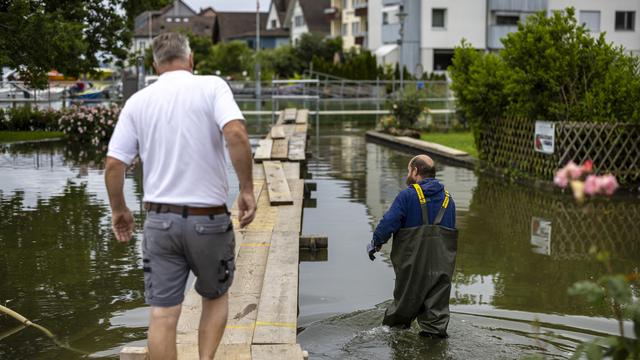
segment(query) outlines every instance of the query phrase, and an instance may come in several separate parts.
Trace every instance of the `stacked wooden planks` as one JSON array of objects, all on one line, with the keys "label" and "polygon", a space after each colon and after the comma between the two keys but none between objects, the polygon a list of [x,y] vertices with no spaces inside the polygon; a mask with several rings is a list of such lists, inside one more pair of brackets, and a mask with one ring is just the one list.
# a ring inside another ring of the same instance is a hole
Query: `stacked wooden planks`
[{"label": "stacked wooden planks", "polygon": [[[229,311],[226,329],[215,359],[258,359],[262,360],[283,359],[304,359],[306,354],[296,342],[297,328],[299,247],[304,195],[304,180],[300,179],[300,163],[304,158],[293,161],[278,161],[269,156],[258,156],[274,144],[273,139],[282,131],[287,141],[294,135],[305,140],[305,144],[299,143],[299,147],[306,147],[306,124],[282,124],[285,118],[293,116],[294,122],[305,112],[301,110],[289,113],[285,110],[279,121],[280,129],[269,133],[256,151],[253,167],[254,191],[258,207],[254,221],[244,229],[239,229],[237,199],[231,211],[236,234],[236,269],[233,283],[229,291]],[[201,298],[192,287],[187,293],[178,327],[178,360],[198,359],[197,339],[201,304]],[[132,353],[121,352],[121,359],[146,359],[137,354],[135,348],[128,348]]]},{"label": "stacked wooden planks", "polygon": [[304,161],[306,158],[306,149],[308,125],[308,117],[309,111],[306,109],[285,109],[280,115],[277,122],[272,128],[268,136],[264,139],[259,141],[259,145],[254,155],[254,161],[259,162],[271,160],[292,161]]}]

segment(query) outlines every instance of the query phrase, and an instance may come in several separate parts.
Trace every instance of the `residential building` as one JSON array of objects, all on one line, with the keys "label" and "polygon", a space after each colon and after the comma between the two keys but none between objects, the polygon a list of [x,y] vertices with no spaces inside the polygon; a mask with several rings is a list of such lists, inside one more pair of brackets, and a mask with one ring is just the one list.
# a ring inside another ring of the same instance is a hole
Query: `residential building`
[{"label": "residential building", "polygon": [[597,36],[604,31],[606,40],[622,46],[630,52],[640,56],[640,0],[608,0],[604,1],[598,0],[549,0],[549,10],[559,10],[564,9],[570,6],[576,8],[576,15],[579,21],[584,24]]},{"label": "residential building", "polygon": [[439,0],[368,0],[368,46],[376,55],[379,64],[394,64],[400,61],[399,33],[401,20],[404,15],[404,35],[402,45],[402,63],[412,73],[444,71],[451,64],[454,48],[460,44],[463,39],[479,50],[496,51],[502,48],[501,39],[509,33],[517,30],[518,22],[523,21],[529,16],[541,11],[563,10],[568,7],[574,7],[579,21],[585,24],[595,35],[604,31],[607,40],[623,47],[631,53],[640,54],[640,21],[637,16],[640,11],[640,1],[635,0]]},{"label": "residential building", "polygon": [[192,9],[183,0],[176,0],[158,11],[146,11],[137,16],[134,21],[134,29],[132,51],[142,53],[149,46],[153,38],[161,33],[169,31],[188,31],[194,34],[207,37],[212,38],[214,22],[216,18],[216,12],[211,8],[203,9],[198,13]]},{"label": "residential building", "polygon": [[324,10],[330,7],[330,0],[291,0],[288,7],[284,22],[284,27],[289,29],[291,42],[294,43],[305,33],[309,32],[320,33],[328,36],[331,34],[330,29],[330,23],[324,14]]},{"label": "residential building", "polygon": [[367,36],[368,26],[368,0],[331,0],[331,6],[323,11],[330,21],[330,29],[332,37],[341,37],[343,41],[343,48],[346,50],[356,47],[363,47],[368,48]]},{"label": "residential building", "polygon": [[[238,41],[245,41],[250,48],[255,49],[256,33],[256,12],[217,12],[213,32],[213,40],[214,44],[221,42]],[[260,15],[260,49],[273,48],[289,43],[289,33],[286,29],[280,28],[267,29],[269,13],[263,11]]]}]

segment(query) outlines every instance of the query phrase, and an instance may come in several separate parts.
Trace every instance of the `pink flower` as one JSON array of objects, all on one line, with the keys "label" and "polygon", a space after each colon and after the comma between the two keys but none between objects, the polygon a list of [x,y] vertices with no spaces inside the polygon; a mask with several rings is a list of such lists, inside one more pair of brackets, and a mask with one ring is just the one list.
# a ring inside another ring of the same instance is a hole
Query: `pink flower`
[{"label": "pink flower", "polygon": [[599,190],[606,195],[609,196],[613,195],[616,190],[619,186],[619,185],[614,175],[610,174],[608,174],[600,177],[599,182]]},{"label": "pink flower", "polygon": [[582,164],[581,169],[584,173],[592,173],[593,169],[593,163],[591,160],[587,160]]},{"label": "pink flower", "polygon": [[598,177],[594,175],[590,175],[586,178],[584,188],[585,193],[591,196],[595,195],[599,192],[600,182]]},{"label": "pink flower", "polygon": [[566,188],[568,184],[569,180],[567,174],[567,172],[564,168],[557,171],[554,178],[554,183],[558,186],[562,188]]},{"label": "pink flower", "polygon": [[581,177],[582,173],[582,169],[576,164],[572,161],[570,161],[564,168],[567,172],[570,179],[575,180],[579,179]]}]

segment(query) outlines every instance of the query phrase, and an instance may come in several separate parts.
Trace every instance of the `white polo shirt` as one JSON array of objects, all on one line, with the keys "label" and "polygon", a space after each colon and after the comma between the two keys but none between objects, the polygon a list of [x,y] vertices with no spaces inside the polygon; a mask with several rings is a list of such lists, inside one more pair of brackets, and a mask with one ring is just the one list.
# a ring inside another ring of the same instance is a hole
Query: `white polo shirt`
[{"label": "white polo shirt", "polygon": [[127,101],[121,112],[110,142],[107,155],[129,165],[139,152],[143,165],[144,201],[149,202],[200,207],[218,206],[226,203],[228,186],[222,129],[231,120],[245,120],[226,82],[217,76],[197,76],[187,71],[180,70],[163,73],[156,82],[136,93]]}]

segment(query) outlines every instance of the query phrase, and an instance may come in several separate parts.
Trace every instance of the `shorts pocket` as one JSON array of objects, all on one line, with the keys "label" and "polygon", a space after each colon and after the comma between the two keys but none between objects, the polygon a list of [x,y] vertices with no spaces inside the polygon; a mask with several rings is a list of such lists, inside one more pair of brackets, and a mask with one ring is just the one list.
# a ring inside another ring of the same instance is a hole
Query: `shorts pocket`
[{"label": "shorts pocket", "polygon": [[158,230],[168,230],[170,229],[172,225],[172,221],[170,220],[164,220],[148,218],[145,222],[145,227],[148,228]]},{"label": "shorts pocket", "polygon": [[222,218],[215,218],[212,221],[206,222],[195,223],[195,230],[197,234],[201,235],[221,233],[224,233],[233,229],[230,217],[226,216]]},{"label": "shorts pocket", "polygon": [[236,258],[232,257],[225,260],[220,260],[220,266],[218,279],[219,283],[225,284],[229,283],[233,280],[235,269],[235,259]]}]

